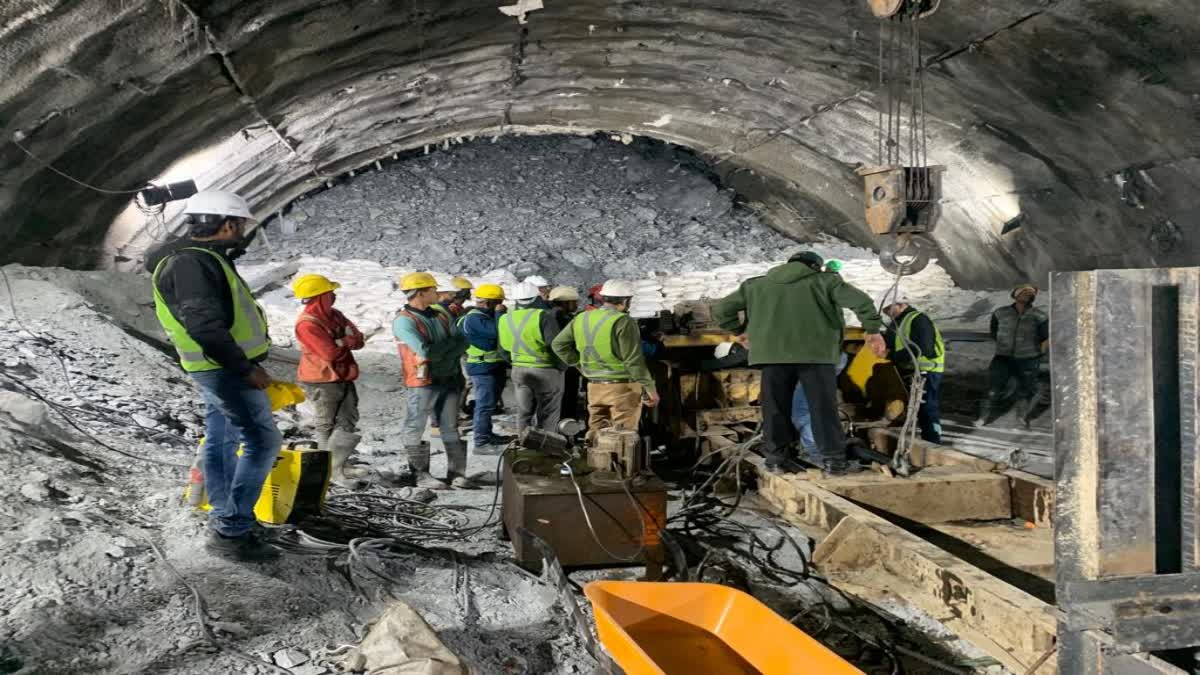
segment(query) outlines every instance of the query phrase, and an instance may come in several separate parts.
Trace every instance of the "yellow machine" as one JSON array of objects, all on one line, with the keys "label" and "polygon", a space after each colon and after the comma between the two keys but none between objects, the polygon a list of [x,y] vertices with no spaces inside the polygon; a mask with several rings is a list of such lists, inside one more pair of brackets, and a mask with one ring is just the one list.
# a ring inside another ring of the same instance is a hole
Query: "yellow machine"
[{"label": "yellow machine", "polygon": [[[264,523],[278,525],[297,521],[308,515],[320,513],[323,507],[331,476],[330,465],[330,453],[313,447],[299,447],[294,443],[280,450],[273,467],[266,480],[254,510],[257,519]],[[184,500],[202,511],[212,510],[202,480],[195,482],[198,467],[193,467],[193,476],[184,492]],[[243,452],[239,446],[238,456]]]}]

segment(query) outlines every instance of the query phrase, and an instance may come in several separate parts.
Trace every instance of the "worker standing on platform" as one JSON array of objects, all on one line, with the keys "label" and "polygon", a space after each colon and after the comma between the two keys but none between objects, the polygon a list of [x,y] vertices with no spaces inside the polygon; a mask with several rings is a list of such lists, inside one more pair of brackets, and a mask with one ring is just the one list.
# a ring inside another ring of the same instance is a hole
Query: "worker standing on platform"
[{"label": "worker standing on platform", "polygon": [[[579,311],[580,296],[574,288],[565,286],[559,286],[551,290],[550,301],[553,307],[553,314],[557,328],[555,335],[570,324]],[[559,360],[563,373],[563,394],[561,398],[560,419],[580,419],[580,415],[578,410],[581,378],[578,368],[568,366]]]},{"label": "worker standing on platform", "polygon": [[989,367],[989,392],[981,407],[980,415],[975,424],[980,426],[994,422],[995,412],[1006,392],[1009,380],[1014,378],[1018,381],[1016,410],[1024,426],[1028,429],[1041,393],[1038,381],[1041,359],[1047,348],[1049,336],[1049,321],[1045,312],[1033,306],[1039,289],[1032,284],[1020,284],[1010,293],[1014,301],[1011,305],[995,310],[990,320],[990,333],[996,345],[996,351]]},{"label": "worker standing on platform", "polygon": [[923,440],[940,445],[942,437],[940,389],[945,368],[945,345],[939,330],[929,317],[901,299],[883,310],[891,319],[892,326],[885,334],[885,340],[888,347],[888,358],[894,363],[909,387],[917,371],[921,373],[924,383],[922,401],[918,410],[918,422]]},{"label": "worker standing on platform", "polygon": [[[205,485],[211,506],[207,549],[224,557],[246,561],[265,560],[278,557],[278,550],[261,541],[252,530],[256,520],[253,509],[281,447],[282,437],[275,423],[266,390],[272,380],[262,366],[271,345],[265,315],[231,261],[246,244],[246,227],[255,221],[244,198],[230,191],[200,191],[189,199],[184,210],[188,236],[162,244],[148,253],[145,267],[151,272],[156,316],[179,354],[181,367],[188,373],[205,401],[205,439],[200,453]],[[241,455],[236,454],[239,441],[245,444]]]},{"label": "worker standing on platform", "polygon": [[523,283],[528,284],[536,289],[538,294],[531,308],[536,309],[548,310],[552,309],[549,297],[551,290],[550,282],[546,278],[539,275],[534,275],[526,278]]},{"label": "worker standing on platform", "polygon": [[[866,333],[866,346],[882,357],[887,353],[880,331],[883,322],[870,297],[834,273],[822,272],[823,259],[812,251],[796,254],[785,264],[769,270],[765,276],[750,279],[713,307],[713,317],[722,329],[745,332],[738,338],[750,349],[750,366],[762,366],[762,391],[763,425],[767,468],[774,472],[788,471],[789,455],[798,436],[790,415],[797,383],[803,385],[814,425],[814,435],[826,472],[837,476],[858,468],[847,461],[847,449],[838,409],[835,367],[841,353],[844,329],[843,307],[855,312]],[[746,324],[738,318],[745,311]]]},{"label": "worker standing on platform", "polygon": [[393,330],[401,360],[407,401],[404,434],[404,443],[409,465],[416,478],[416,486],[443,490],[448,484],[430,475],[430,447],[422,439],[430,412],[436,412],[441,428],[441,437],[447,456],[447,480],[453,487],[468,489],[474,486],[466,476],[467,464],[467,451],[457,432],[457,409],[461,379],[459,358],[466,348],[466,341],[457,331],[448,311],[433,308],[437,301],[436,280],[428,273],[416,272],[403,276],[400,286],[408,301],[393,323]]},{"label": "worker standing on platform", "polygon": [[561,363],[549,347],[560,330],[553,311],[535,308],[534,304],[540,296],[538,288],[526,282],[518,285],[515,294],[517,308],[499,317],[499,346],[508,354],[518,406],[518,431],[534,424],[543,430],[555,431],[559,420],[563,390],[563,374],[559,367]]},{"label": "worker standing on platform", "polygon": [[347,466],[347,461],[362,438],[355,432],[359,416],[358,396],[355,381],[359,375],[359,368],[352,352],[363,348],[365,341],[363,334],[334,305],[339,284],[319,274],[304,274],[293,282],[293,294],[304,305],[293,329],[301,351],[296,380],[303,384],[314,407],[314,422],[319,448],[330,452],[333,481],[345,486],[366,475],[362,470]]},{"label": "worker standing on platform", "polygon": [[498,399],[503,390],[506,362],[499,345],[497,319],[502,309],[505,296],[503,289],[497,284],[481,284],[476,291],[476,304],[459,321],[459,326],[469,345],[467,352],[467,373],[474,389],[475,405],[473,418],[472,451],[478,455],[498,455],[512,438],[495,433],[492,420]]},{"label": "worker standing on platform", "polygon": [[599,298],[604,304],[595,310],[577,315],[553,340],[552,349],[568,366],[577,367],[588,382],[587,388],[589,415],[588,441],[593,443],[601,429],[617,426],[634,431],[638,430],[643,402],[648,408],[657,406],[660,399],[643,353],[639,326],[628,314],[633,292],[633,283],[622,280],[608,280],[600,287]]}]

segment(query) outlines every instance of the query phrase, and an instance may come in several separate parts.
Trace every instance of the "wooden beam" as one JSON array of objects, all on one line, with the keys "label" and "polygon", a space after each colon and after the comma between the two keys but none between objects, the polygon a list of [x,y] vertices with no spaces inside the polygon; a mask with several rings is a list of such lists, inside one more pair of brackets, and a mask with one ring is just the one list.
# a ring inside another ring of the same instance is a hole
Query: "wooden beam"
[{"label": "wooden beam", "polygon": [[1054,482],[1038,476],[1011,468],[1003,473],[1009,478],[1013,516],[1039,527],[1053,527]]},{"label": "wooden beam", "polygon": [[[1024,673],[1054,647],[1058,613],[1053,607],[1003,582],[842,497],[799,477],[767,474],[760,461],[749,460],[760,468],[760,492],[788,521],[819,527],[832,533],[817,546],[814,562],[833,584],[852,593],[857,581],[864,587],[882,587],[939,620],[963,639],[968,640],[1015,672]],[[1046,659],[1033,673],[1044,675],[1058,672],[1053,658]]]},{"label": "wooden beam", "polygon": [[918,523],[939,523],[973,520],[999,520],[1012,518],[1012,502],[1009,479],[1001,474],[972,472],[952,473],[929,470],[905,479],[890,478],[880,475],[826,479],[815,481],[823,488],[860,504],[879,509]]}]

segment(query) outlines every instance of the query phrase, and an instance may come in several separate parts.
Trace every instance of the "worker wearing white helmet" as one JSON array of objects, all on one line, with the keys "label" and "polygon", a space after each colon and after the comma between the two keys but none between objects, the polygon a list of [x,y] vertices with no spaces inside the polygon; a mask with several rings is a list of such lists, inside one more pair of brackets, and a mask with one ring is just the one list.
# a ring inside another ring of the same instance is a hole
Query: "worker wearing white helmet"
[{"label": "worker wearing white helmet", "polygon": [[505,351],[512,366],[511,375],[518,405],[518,431],[534,425],[544,430],[555,431],[560,417],[563,388],[562,362],[552,352],[550,345],[560,330],[553,311],[535,307],[535,301],[540,298],[539,288],[530,283],[522,282],[512,291],[518,307],[498,319],[498,332],[500,348]]},{"label": "worker wearing white helmet", "polygon": [[[262,366],[271,345],[264,313],[233,265],[233,257],[246,246],[246,228],[255,221],[246,200],[231,191],[201,191],[189,199],[184,211],[188,235],[150,250],[145,267],[151,274],[156,315],[179,354],[181,366],[195,382],[206,404],[206,433],[200,456],[210,504],[208,549],[220,556],[242,561],[263,560],[279,556],[277,550],[258,539],[251,529],[255,522],[254,505],[281,446],[282,437],[274,421],[267,392],[271,379]],[[245,444],[240,458],[235,454],[239,440]]]},{"label": "worker wearing white helmet", "polygon": [[534,308],[547,310],[552,309],[549,300],[549,296],[551,289],[551,284],[546,278],[539,275],[532,275],[524,279],[523,283],[529,284],[537,289],[538,297],[535,301]]},{"label": "worker wearing white helmet", "polygon": [[651,408],[660,402],[655,383],[647,366],[638,325],[628,314],[634,290],[632,282],[612,279],[605,282],[600,289],[601,308],[580,314],[552,341],[552,349],[567,365],[577,367],[588,380],[589,424],[589,439],[593,441],[601,428],[614,427],[637,430],[640,419],[643,401]]}]

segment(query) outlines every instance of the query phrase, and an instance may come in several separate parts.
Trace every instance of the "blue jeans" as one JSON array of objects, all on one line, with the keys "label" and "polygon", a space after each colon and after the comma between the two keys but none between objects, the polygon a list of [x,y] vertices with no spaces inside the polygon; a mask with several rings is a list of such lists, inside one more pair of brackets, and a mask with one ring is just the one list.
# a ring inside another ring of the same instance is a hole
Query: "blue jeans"
[{"label": "blue jeans", "polygon": [[924,373],[925,380],[924,384],[923,401],[918,411],[918,422],[923,440],[940,445],[942,441],[941,406],[940,401],[940,388],[944,373],[930,373]]},{"label": "blue jeans", "polygon": [[501,371],[484,374],[471,374],[471,380],[474,388],[475,404],[473,419],[473,433],[476,446],[490,444],[493,438],[492,418],[495,410],[497,398],[502,390],[503,384],[501,380],[501,374],[505,371]]},{"label": "blue jeans", "polygon": [[791,416],[792,423],[799,435],[801,445],[804,452],[815,457],[820,457],[814,435],[811,416],[805,391],[801,384],[797,384],[793,396]]},{"label": "blue jeans", "polygon": [[[206,403],[206,437],[201,451],[206,492],[212,508],[209,515],[209,526],[219,534],[230,537],[244,535],[256,521],[253,510],[267,476],[273,467],[282,443],[282,436],[273,420],[271,406],[265,391],[251,387],[239,375],[223,370],[190,373]],[[237,451],[239,443],[243,444],[243,453],[239,458]]]}]

